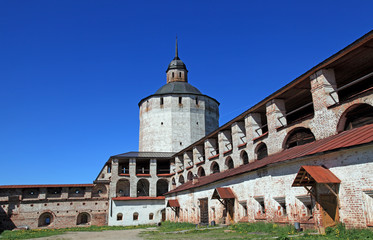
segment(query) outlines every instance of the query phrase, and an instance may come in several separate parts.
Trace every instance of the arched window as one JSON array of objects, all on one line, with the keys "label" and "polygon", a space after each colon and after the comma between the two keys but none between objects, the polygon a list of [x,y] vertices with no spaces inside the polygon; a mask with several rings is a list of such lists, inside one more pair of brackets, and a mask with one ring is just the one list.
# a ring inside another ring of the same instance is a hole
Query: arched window
[{"label": "arched window", "polygon": [[265,143],[262,143],[257,146],[256,154],[257,160],[263,159],[264,158],[268,156],[268,152],[267,147]]},{"label": "arched window", "polygon": [[153,212],[152,214],[151,212],[149,215],[149,220],[153,220],[154,216]]},{"label": "arched window", "polygon": [[42,214],[41,214],[38,221],[38,226],[41,227],[49,226],[53,221],[54,219],[53,220],[53,215],[51,213],[47,212],[46,212]]},{"label": "arched window", "polygon": [[243,164],[248,164],[249,163],[248,156],[247,152],[243,150],[242,152],[241,150],[241,159]]},{"label": "arched window", "polygon": [[192,181],[193,179],[193,174],[190,170],[187,175],[187,179],[188,181]]},{"label": "arched window", "polygon": [[315,141],[315,138],[310,129],[304,128],[298,128],[289,133],[288,137],[286,139],[285,149],[291,148],[293,147],[302,145]]},{"label": "arched window", "polygon": [[229,169],[233,169],[234,167],[234,163],[231,157],[227,157],[226,161],[225,162],[226,168]]},{"label": "arched window", "polygon": [[119,180],[117,183],[116,192],[117,196],[130,196],[130,184],[129,180]]},{"label": "arched window", "polygon": [[138,220],[139,216],[139,215],[136,211],[133,215],[133,220],[136,221]]},{"label": "arched window", "polygon": [[168,184],[167,180],[161,179],[157,181],[157,196],[163,196],[163,193],[164,195],[167,191],[168,193]]},{"label": "arched window", "polygon": [[117,216],[117,221],[122,221],[123,219],[123,214],[122,213],[118,213]]},{"label": "arched window", "polygon": [[185,182],[184,178],[181,174],[179,177],[179,182],[180,184],[184,184]]},{"label": "arched window", "polygon": [[80,213],[77,217],[77,225],[85,225],[90,223],[90,219],[91,219],[89,214],[84,212],[85,213]]},{"label": "arched window", "polygon": [[149,181],[145,179],[140,179],[137,184],[137,197],[142,196],[149,196]]},{"label": "arched window", "polygon": [[171,183],[172,181],[172,185],[176,185],[176,183],[175,178],[172,178]]},{"label": "arched window", "polygon": [[215,160],[211,165],[211,172],[212,174],[217,173],[221,172],[220,171],[220,168],[218,164],[217,162],[216,164]]},{"label": "arched window", "polygon": [[200,168],[199,166],[198,172],[198,176],[201,177],[205,176],[206,175],[205,172],[204,168],[201,166]]},{"label": "arched window", "polygon": [[360,127],[368,124],[372,124],[373,122],[373,108],[371,105],[367,104],[357,104],[348,108],[342,115],[342,116],[339,121],[338,126],[338,132],[340,132],[351,129]]}]

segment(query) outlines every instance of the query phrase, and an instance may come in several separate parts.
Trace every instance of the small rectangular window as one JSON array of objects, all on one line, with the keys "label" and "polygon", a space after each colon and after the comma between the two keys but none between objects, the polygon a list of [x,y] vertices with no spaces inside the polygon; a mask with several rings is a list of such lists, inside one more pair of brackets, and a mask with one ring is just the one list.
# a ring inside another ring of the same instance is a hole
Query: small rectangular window
[{"label": "small rectangular window", "polygon": [[182,104],[182,97],[179,97],[179,104]]},{"label": "small rectangular window", "polygon": [[199,104],[198,97],[196,97],[195,102],[197,106]]},{"label": "small rectangular window", "polygon": [[160,100],[160,105],[163,105],[164,103],[163,97],[161,97]]}]

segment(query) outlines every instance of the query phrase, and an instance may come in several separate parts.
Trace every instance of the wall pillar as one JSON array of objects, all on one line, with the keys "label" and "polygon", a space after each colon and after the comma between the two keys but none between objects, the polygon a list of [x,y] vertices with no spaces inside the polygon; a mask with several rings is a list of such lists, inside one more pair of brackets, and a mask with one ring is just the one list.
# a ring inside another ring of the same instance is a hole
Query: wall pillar
[{"label": "wall pillar", "polygon": [[268,127],[268,133],[269,135],[273,134],[277,132],[277,128],[288,125],[287,124],[285,103],[283,99],[273,99],[266,104],[266,112]]},{"label": "wall pillar", "polygon": [[335,77],[333,69],[323,69],[310,76],[311,86],[311,90],[313,102],[314,110],[314,117],[311,123],[311,129],[317,140],[331,136],[337,133],[338,118],[333,111],[327,108],[339,102],[339,98],[337,92],[334,92],[337,88]]},{"label": "wall pillar", "polygon": [[326,108],[339,102],[339,98],[337,92],[334,92],[337,88],[334,71],[333,69],[322,69],[310,76],[311,86],[311,90],[315,112],[322,109]]},{"label": "wall pillar", "polygon": [[118,159],[114,159],[112,160],[111,169],[111,179],[109,189],[110,194],[109,197],[110,198],[116,197],[116,185],[119,178],[118,173]]},{"label": "wall pillar", "polygon": [[136,174],[136,159],[132,158],[133,159],[129,159],[129,165],[130,183],[130,197],[137,197],[137,179],[138,181]]}]

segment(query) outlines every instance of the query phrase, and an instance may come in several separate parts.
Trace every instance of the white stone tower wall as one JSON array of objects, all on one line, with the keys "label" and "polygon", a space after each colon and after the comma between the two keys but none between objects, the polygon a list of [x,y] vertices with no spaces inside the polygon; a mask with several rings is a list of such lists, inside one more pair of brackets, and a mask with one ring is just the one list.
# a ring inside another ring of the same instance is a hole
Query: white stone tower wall
[{"label": "white stone tower wall", "polygon": [[[218,120],[219,116],[218,103],[210,98],[201,95],[177,94],[172,95],[154,96],[141,103],[140,108],[140,128],[139,151],[164,152],[176,152],[186,147],[204,136],[218,127]],[[179,105],[179,97],[182,97],[182,103]],[[163,105],[161,105],[161,97],[163,97]],[[196,104],[196,97],[198,97],[198,104]]]}]

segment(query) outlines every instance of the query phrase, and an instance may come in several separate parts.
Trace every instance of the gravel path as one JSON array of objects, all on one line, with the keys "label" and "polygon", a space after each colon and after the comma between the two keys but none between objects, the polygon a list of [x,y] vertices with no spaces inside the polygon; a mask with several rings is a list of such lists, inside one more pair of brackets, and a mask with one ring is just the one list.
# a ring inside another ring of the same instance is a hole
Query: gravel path
[{"label": "gravel path", "polygon": [[137,240],[142,240],[144,239],[138,236],[139,234],[143,229],[134,229],[132,230],[111,230],[99,232],[68,232],[64,234],[34,239],[35,240],[90,240],[94,240],[92,239],[99,240],[116,240],[120,239]]}]

